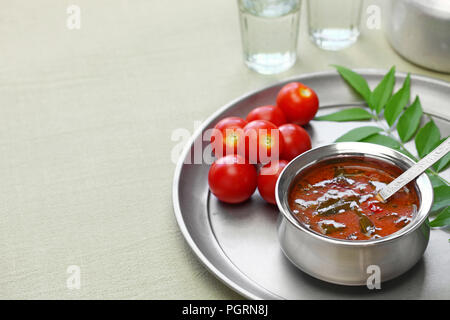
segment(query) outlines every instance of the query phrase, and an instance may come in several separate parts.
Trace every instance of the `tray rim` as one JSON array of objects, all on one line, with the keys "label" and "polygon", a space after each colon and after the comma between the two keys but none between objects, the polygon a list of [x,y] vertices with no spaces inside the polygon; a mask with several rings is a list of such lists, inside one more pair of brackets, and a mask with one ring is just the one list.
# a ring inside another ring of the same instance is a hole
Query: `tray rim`
[{"label": "tray rim", "polygon": [[[174,171],[172,187],[172,201],[174,213],[178,226],[185,240],[193,252],[204,266],[219,280],[231,289],[248,299],[259,300],[264,299],[242,287],[229,278],[211,263],[196,244],[188,230],[184,221],[179,201],[178,188],[184,161],[190,150],[194,142],[202,133],[209,123],[235,104],[259,92],[293,81],[309,78],[321,77],[329,75],[338,75],[336,69],[316,72],[306,73],[292,76],[284,80],[278,81],[258,89],[252,90],[232,100],[221,107],[204,120],[191,136],[181,152]],[[411,80],[417,79],[426,82],[448,87],[450,90],[450,83],[444,80],[418,74],[410,73]],[[352,68],[351,70],[363,75],[367,75],[384,76],[388,70],[383,69],[365,68]],[[248,279],[269,295],[279,299],[285,299],[266,289],[253,280]],[[424,110],[424,112],[435,117],[449,121],[441,115],[429,112]],[[396,77],[405,78],[408,73],[404,72],[396,72]],[[249,278],[243,272],[233,265],[244,277]],[[227,255],[223,252],[226,258],[229,259]]]}]

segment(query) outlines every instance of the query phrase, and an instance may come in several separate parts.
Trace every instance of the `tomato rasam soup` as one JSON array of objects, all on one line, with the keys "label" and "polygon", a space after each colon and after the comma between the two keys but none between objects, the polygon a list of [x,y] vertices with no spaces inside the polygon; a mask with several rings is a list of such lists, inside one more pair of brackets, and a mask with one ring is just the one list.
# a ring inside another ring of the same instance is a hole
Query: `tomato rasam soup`
[{"label": "tomato rasam soup", "polygon": [[387,185],[403,172],[400,168],[389,163],[367,158],[350,158],[344,157],[320,162],[301,172],[294,180],[289,192],[288,200],[289,208],[296,219],[303,224],[314,231],[333,238],[349,240],[371,240],[387,236],[399,230],[411,222],[419,206],[419,198],[414,184],[410,183],[392,196],[384,203],[377,200],[375,196],[381,188]]}]

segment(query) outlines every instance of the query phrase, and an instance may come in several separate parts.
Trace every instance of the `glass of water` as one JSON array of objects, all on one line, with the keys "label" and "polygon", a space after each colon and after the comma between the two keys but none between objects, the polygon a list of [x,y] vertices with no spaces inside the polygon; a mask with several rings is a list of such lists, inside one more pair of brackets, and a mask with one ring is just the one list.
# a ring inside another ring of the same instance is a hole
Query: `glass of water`
[{"label": "glass of water", "polygon": [[245,62],[248,67],[262,74],[275,74],[286,70],[295,64],[297,56],[297,44],[298,36],[301,0],[238,0],[242,41],[244,57]]},{"label": "glass of water", "polygon": [[347,47],[356,42],[360,33],[359,27],[361,18],[361,14],[362,0],[308,0],[308,13],[309,35],[313,42],[320,48],[328,50],[339,50]]}]

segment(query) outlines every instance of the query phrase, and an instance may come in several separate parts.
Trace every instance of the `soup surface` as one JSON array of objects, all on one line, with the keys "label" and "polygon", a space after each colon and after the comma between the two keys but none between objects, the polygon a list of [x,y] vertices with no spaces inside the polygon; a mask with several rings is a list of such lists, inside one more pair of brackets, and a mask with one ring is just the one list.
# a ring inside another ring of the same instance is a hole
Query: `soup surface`
[{"label": "soup surface", "polygon": [[300,222],[315,231],[334,238],[353,240],[365,240],[374,239],[386,236],[395,232],[407,225],[415,214],[419,205],[419,199],[414,185],[410,184],[395,194],[384,203],[378,201],[375,197],[379,190],[401,174],[402,170],[395,166],[384,162],[363,158],[342,158],[318,163],[296,177],[290,190],[288,200],[291,211]]}]

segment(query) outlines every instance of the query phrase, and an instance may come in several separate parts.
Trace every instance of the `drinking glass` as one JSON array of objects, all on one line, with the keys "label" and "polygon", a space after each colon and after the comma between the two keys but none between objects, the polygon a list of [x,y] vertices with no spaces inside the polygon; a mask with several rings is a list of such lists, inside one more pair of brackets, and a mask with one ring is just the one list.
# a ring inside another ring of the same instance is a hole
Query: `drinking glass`
[{"label": "drinking glass", "polygon": [[250,68],[262,74],[275,74],[286,70],[293,66],[297,57],[297,44],[298,36],[301,0],[238,0],[243,51],[245,64]]},{"label": "drinking glass", "polygon": [[356,42],[360,33],[359,28],[361,17],[362,0],[308,0],[307,4],[308,8],[308,14],[309,34],[312,41],[320,48],[328,50],[339,50],[347,47]]}]

